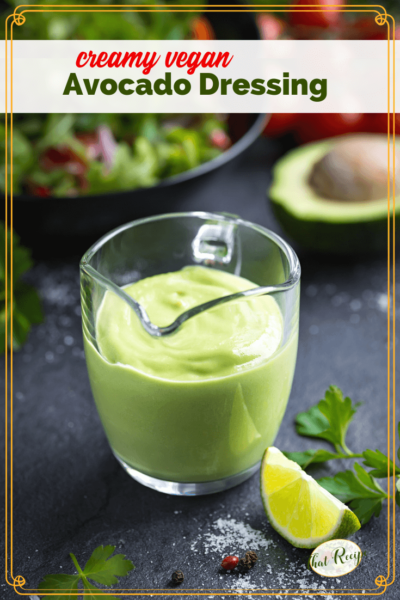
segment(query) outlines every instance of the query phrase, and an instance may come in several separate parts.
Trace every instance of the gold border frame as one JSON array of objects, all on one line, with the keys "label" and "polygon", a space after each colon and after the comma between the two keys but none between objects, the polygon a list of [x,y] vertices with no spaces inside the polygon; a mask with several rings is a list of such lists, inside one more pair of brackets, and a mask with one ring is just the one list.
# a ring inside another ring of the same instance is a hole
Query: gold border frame
[{"label": "gold border frame", "polygon": [[[388,54],[387,68],[388,76],[388,186],[387,247],[387,296],[388,304],[387,327],[387,366],[388,388],[387,396],[388,424],[387,454],[389,458],[394,458],[396,433],[395,422],[395,308],[394,294],[395,284],[395,175],[394,171],[395,157],[395,143],[390,150],[390,138],[391,100],[393,104],[393,142],[395,137],[395,20],[382,5],[357,5],[338,7],[334,5],[326,5],[322,8],[304,4],[289,8],[285,5],[201,5],[108,5],[33,5],[19,5],[5,20],[5,161],[6,179],[5,202],[5,316],[6,326],[5,349],[5,581],[21,596],[39,595],[38,590],[24,588],[26,581],[22,575],[13,576],[13,362],[13,162],[13,25],[22,26],[26,20],[25,14],[41,12],[196,12],[253,12],[257,13],[280,12],[320,12],[327,9],[331,12],[363,12],[375,14],[375,23],[387,26]],[[230,589],[198,589],[182,592],[172,590],[142,589],[112,589],[108,591],[100,590],[96,595],[106,596],[206,596],[213,595],[236,596],[248,595],[281,596],[300,596],[304,595],[323,596],[348,596],[358,592],[373,596],[381,595],[395,582],[395,471],[393,466],[392,481],[388,462],[388,491],[392,491],[393,497],[388,499],[388,522],[387,526],[388,540],[387,575],[378,575],[375,579],[376,588],[366,590],[345,588],[320,592],[313,589],[279,588],[240,589],[240,593]],[[10,43],[10,136],[8,121],[8,39]],[[10,282],[10,330],[11,350],[8,358],[8,282]],[[393,190],[391,199],[390,173],[391,163],[393,167]],[[93,595],[77,592],[69,596],[74,597]],[[8,253],[8,225],[10,229],[10,253]],[[392,42],[393,65],[390,58],[390,42]],[[46,596],[60,595],[59,591],[54,591]],[[8,137],[10,137],[10,158],[8,154]],[[8,186],[8,164],[10,168],[10,183]],[[393,559],[393,571],[391,574],[391,550]],[[391,307],[393,317],[392,328],[390,323]],[[393,80],[393,88],[391,94],[391,68]],[[10,197],[10,210],[8,210],[8,190]],[[10,39],[7,31],[10,24]],[[391,211],[394,215],[391,224]],[[9,568],[11,581],[8,576]]]}]

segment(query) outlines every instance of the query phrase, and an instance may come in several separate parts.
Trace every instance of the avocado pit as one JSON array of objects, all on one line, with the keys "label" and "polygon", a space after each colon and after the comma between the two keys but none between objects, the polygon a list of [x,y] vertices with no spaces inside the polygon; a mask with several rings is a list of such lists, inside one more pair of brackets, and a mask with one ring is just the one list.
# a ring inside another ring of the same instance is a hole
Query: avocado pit
[{"label": "avocado pit", "polygon": [[[372,134],[359,134],[352,136],[346,136],[335,143],[331,150],[326,153],[314,164],[309,177],[309,184],[315,193],[323,199],[345,202],[367,202],[387,198],[388,180],[388,145],[386,137]],[[400,163],[396,155],[395,175],[398,182],[400,178]],[[392,187],[393,177],[393,172],[390,176],[390,184]]]}]

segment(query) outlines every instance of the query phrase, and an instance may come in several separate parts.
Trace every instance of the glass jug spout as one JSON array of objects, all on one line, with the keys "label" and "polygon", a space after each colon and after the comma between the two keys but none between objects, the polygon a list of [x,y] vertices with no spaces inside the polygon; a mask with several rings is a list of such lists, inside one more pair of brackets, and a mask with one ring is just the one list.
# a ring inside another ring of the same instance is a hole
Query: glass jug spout
[{"label": "glass jug spout", "polygon": [[284,282],[283,284],[259,287],[229,295],[222,296],[211,301],[200,304],[183,312],[170,324],[166,326],[160,327],[152,322],[143,306],[121,288],[99,273],[90,264],[81,264],[82,271],[95,280],[107,290],[115,294],[125,302],[136,315],[145,331],[150,335],[157,337],[165,336],[174,333],[183,323],[205,311],[229,302],[237,301],[280,292],[284,292],[291,289],[296,285],[297,281],[295,277]]}]

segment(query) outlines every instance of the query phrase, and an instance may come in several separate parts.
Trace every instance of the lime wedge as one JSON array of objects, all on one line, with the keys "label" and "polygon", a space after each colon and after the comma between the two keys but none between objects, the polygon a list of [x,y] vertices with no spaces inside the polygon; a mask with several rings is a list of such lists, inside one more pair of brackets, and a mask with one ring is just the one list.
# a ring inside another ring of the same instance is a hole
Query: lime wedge
[{"label": "lime wedge", "polygon": [[288,459],[276,447],[268,447],[264,454],[261,467],[261,495],[265,510],[272,527],[289,542],[294,546],[300,548],[314,548],[323,542],[333,539],[343,539],[357,531],[361,526],[357,516],[344,504],[323,488],[296,463]]}]

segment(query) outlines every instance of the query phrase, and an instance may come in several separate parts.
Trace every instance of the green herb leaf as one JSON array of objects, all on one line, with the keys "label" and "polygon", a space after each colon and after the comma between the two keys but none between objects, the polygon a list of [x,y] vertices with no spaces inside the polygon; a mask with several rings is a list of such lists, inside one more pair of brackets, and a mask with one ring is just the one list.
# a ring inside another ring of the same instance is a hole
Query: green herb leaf
[{"label": "green herb leaf", "polygon": [[[38,587],[38,591],[42,593],[48,592],[52,595],[44,596],[55,600],[71,600],[77,597],[76,594],[80,577],[79,575],[50,574],[45,577]],[[55,591],[60,591],[60,595],[53,595]]]},{"label": "green herb leaf", "polygon": [[87,596],[91,600],[116,600],[118,599],[114,596],[109,595],[105,596],[104,592],[100,594],[95,592],[102,592],[102,590],[100,590],[89,582],[90,581],[84,580],[83,581],[84,590],[90,593],[86,594],[85,595],[85,599]]},{"label": "green herb leaf", "polygon": [[318,480],[319,484],[344,503],[349,503],[350,508],[354,511],[362,524],[367,523],[374,514],[378,516],[382,507],[382,503],[388,496],[371,475],[361,466],[356,463],[354,467],[356,472],[348,470],[339,473],[332,477],[325,477]]},{"label": "green herb leaf", "polygon": [[382,494],[387,497],[385,492],[379,484],[370,473],[365,470],[362,466],[355,462],[354,468],[360,481],[367,487],[372,489],[376,491],[377,493]]},{"label": "green herb leaf", "polygon": [[[49,592],[43,597],[55,600],[67,599],[70,600],[77,597],[76,592],[82,589],[86,592],[84,597],[88,596],[93,600],[103,600],[104,596],[103,590],[98,588],[91,583],[88,579],[92,579],[98,583],[108,586],[118,583],[118,577],[126,576],[134,567],[131,561],[127,560],[124,555],[120,554],[111,556],[115,550],[115,546],[100,546],[96,548],[87,562],[83,571],[79,566],[74,555],[70,555],[78,572],[76,575],[54,574],[46,576],[40,584],[38,589],[42,593]],[[109,600],[117,600],[114,596],[106,595]],[[55,591],[60,591],[60,595],[53,595]]]},{"label": "green herb leaf", "polygon": [[343,393],[337,386],[330,386],[325,394],[325,398],[319,402],[317,406],[313,406],[307,412],[299,413],[296,419],[296,426],[297,432],[301,435],[309,437],[316,437],[324,439],[332,443],[336,448],[341,447],[346,452],[348,452],[345,441],[346,432],[359,404],[354,405],[349,397],[343,398]]},{"label": "green herb leaf", "polygon": [[[33,263],[30,255],[30,251],[24,247],[20,245],[19,237],[14,231],[13,236],[13,271],[14,283],[20,278],[20,276],[32,267]],[[5,279],[5,227],[3,222],[0,222],[0,280],[4,285]],[[8,259],[11,260],[11,238],[10,231],[8,231]],[[10,269],[9,274],[10,276]]]},{"label": "green herb leaf", "polygon": [[36,291],[33,287],[22,282],[20,282],[15,286],[14,295],[14,301],[18,308],[18,312],[28,320],[30,324],[37,324],[41,322],[43,318],[43,316],[40,299]]},{"label": "green herb leaf", "polygon": [[29,250],[20,245],[18,235],[14,232],[13,237],[12,257],[13,261],[13,295],[11,291],[10,279],[11,243],[11,237],[10,232],[7,239],[8,245],[7,258],[9,263],[7,296],[7,323],[6,319],[6,305],[5,301],[6,293],[5,271],[6,267],[5,242],[5,224],[0,222],[0,354],[5,353],[5,342],[6,330],[8,334],[8,346],[11,347],[11,295],[12,295],[13,321],[13,349],[18,350],[26,340],[32,325],[41,322],[43,318],[40,301],[36,291],[30,286],[23,282],[20,278],[33,264]]},{"label": "green herb leaf", "polygon": [[318,405],[310,407],[307,411],[299,413],[296,418],[296,430],[300,435],[308,437],[326,437],[322,434],[329,429],[329,422],[320,411]]},{"label": "green herb leaf", "polygon": [[378,450],[373,451],[368,449],[363,452],[364,459],[363,464],[368,467],[372,467],[372,470],[368,472],[374,477],[380,478],[384,478],[388,476],[388,463],[389,465],[389,476],[392,476],[393,472],[393,466],[395,475],[400,475],[400,468],[393,464],[391,460],[381,452]]},{"label": "green herb leaf", "polygon": [[134,568],[131,561],[125,559],[124,554],[118,554],[110,558],[115,550],[115,546],[109,546],[102,547],[104,546],[97,547],[86,564],[83,572],[89,578],[99,583],[109,586],[118,582],[117,577],[121,577],[125,576]]},{"label": "green herb leaf", "polygon": [[71,139],[73,126],[76,119],[75,115],[67,114],[51,114],[46,122],[42,136],[36,147],[37,152],[42,152],[48,147],[60,145],[67,143]]},{"label": "green herb leaf", "polygon": [[315,450],[311,449],[303,452],[285,452],[283,453],[286,457],[300,465],[305,470],[309,465],[318,463],[322,463],[339,457],[337,454],[321,449]]},{"label": "green herb leaf", "polygon": [[362,499],[357,499],[352,501],[349,505],[358,518],[362,525],[368,523],[372,516],[378,517],[382,509],[383,503],[383,499],[377,498],[378,499],[367,498]]},{"label": "green herb leaf", "polygon": [[[349,470],[338,473],[332,477],[323,477],[317,481],[320,485],[343,502],[348,504],[355,513],[362,524],[366,523],[374,516],[379,516],[384,500],[389,497],[375,478],[383,478],[387,477],[389,465],[390,474],[397,476],[395,498],[396,502],[400,507],[400,468],[380,451],[367,449],[360,454],[354,454],[347,447],[345,440],[348,427],[351,422],[359,404],[353,404],[350,398],[344,398],[341,390],[335,386],[330,386],[325,394],[325,398],[307,411],[298,414],[296,418],[296,429],[300,435],[325,439],[335,446],[336,453],[320,449],[316,450],[312,449],[302,452],[288,452],[284,453],[286,457],[296,462],[305,470],[309,465],[337,459],[362,458],[365,466],[372,470],[367,471],[364,467],[355,462],[354,471]],[[400,439],[400,421],[397,428]],[[397,454],[400,461],[400,447]]]},{"label": "green herb leaf", "polygon": [[346,471],[340,472],[331,477],[325,477],[318,479],[318,483],[328,491],[340,500],[345,503],[349,502],[356,498],[366,498],[364,497],[376,498],[377,496],[375,491],[367,487],[359,480],[354,472],[347,469]]},{"label": "green herb leaf", "polygon": [[397,479],[396,483],[396,487],[395,498],[397,505],[400,506],[400,479]]},{"label": "green herb leaf", "polygon": [[[29,171],[35,160],[34,149],[29,141],[18,128],[14,126],[13,131],[13,155],[12,168],[13,174],[13,191],[15,195],[21,192],[21,181],[25,173]],[[0,164],[0,189],[5,192],[6,178],[8,178],[8,183],[11,184],[11,162],[10,158],[11,140],[10,134],[7,141],[8,151],[8,156],[7,173],[4,159],[5,153],[5,125],[0,123],[0,153],[3,158]]]}]

